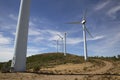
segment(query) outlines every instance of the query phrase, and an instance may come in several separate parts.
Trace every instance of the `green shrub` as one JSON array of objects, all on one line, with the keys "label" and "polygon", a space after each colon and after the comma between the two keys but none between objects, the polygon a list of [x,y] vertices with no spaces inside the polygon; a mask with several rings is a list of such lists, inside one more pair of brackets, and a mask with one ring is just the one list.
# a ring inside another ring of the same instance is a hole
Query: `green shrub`
[{"label": "green shrub", "polygon": [[1,68],[1,72],[6,73],[4,72],[9,72],[10,71],[10,67],[8,63],[4,63]]},{"label": "green shrub", "polygon": [[38,72],[40,70],[40,66],[38,65],[37,65],[33,67],[33,71],[36,72]]}]

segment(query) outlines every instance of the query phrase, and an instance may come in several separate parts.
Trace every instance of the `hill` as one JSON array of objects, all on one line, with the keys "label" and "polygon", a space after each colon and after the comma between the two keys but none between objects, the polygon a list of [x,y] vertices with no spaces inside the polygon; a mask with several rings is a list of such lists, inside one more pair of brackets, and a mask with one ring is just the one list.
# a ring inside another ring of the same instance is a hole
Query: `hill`
[{"label": "hill", "polygon": [[46,67],[47,68],[48,67],[52,67],[56,65],[59,65],[68,63],[72,63],[76,64],[79,63],[83,63],[84,62],[84,58],[83,57],[71,54],[67,54],[67,56],[64,56],[63,53],[43,53],[45,54],[40,54],[31,56],[27,58],[27,70],[30,69],[34,68],[38,68],[39,66],[39,68]]},{"label": "hill", "polygon": [[[93,73],[99,73],[103,72],[105,73],[109,71],[106,70],[108,70],[110,67],[112,72],[110,72],[108,73],[112,73],[113,71],[118,74],[119,73],[118,69],[120,65],[117,64],[120,62],[120,58],[112,57],[88,57],[90,58],[86,61],[84,61],[84,57],[83,56],[79,56],[71,54],[67,54],[67,56],[63,56],[65,55],[62,53],[56,53],[52,52],[54,53],[46,53],[34,55],[27,57],[27,63],[26,61],[27,71],[30,72],[37,72],[46,73],[63,74],[75,74],[88,73],[90,71]],[[1,63],[0,64],[0,70],[5,71],[3,70],[8,71],[10,69],[11,59],[9,62]],[[113,67],[112,64],[117,65],[114,67],[116,67],[115,69],[111,68]],[[109,68],[104,67],[106,66],[109,67]],[[102,68],[101,69],[101,70],[98,69]]]},{"label": "hill", "polygon": [[[85,59],[81,56],[79,56],[71,54],[67,54],[67,56],[64,56],[63,53],[44,53],[42,54],[35,55],[28,57],[27,58],[27,72],[25,73],[19,73],[21,72],[13,73],[1,73],[0,71],[0,79],[3,80],[7,79],[8,80],[27,80],[25,79],[34,80],[32,79],[36,80],[40,79],[45,80],[79,80],[113,80],[120,80],[120,58],[112,57],[88,57],[90,58],[86,61],[83,60]],[[5,65],[4,66],[3,68],[10,67],[11,60],[10,62],[0,63],[0,67],[1,66]]]},{"label": "hill", "polygon": [[[27,57],[27,63],[26,61],[27,70],[32,69],[36,70],[35,71],[40,68],[41,68],[45,67],[43,68],[51,67],[56,66],[54,65],[59,65],[69,63],[75,63],[73,64],[79,63],[83,63],[84,62],[84,58],[81,56],[79,56],[71,54],[67,54],[67,56],[63,56],[65,55],[62,53],[58,53],[52,52],[54,53],[45,53],[34,55]],[[9,68],[11,63],[11,60],[10,60],[7,62],[0,63],[0,70],[4,70],[5,68]]]}]

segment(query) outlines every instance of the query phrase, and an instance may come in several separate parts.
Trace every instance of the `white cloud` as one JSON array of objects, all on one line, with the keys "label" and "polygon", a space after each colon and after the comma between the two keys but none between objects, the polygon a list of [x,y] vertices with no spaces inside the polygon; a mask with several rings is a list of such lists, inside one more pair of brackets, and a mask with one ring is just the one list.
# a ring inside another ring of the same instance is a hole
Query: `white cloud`
[{"label": "white cloud", "polygon": [[13,48],[5,46],[2,46],[0,49],[1,53],[0,51],[0,62],[4,62],[9,60],[12,59],[13,55]]},{"label": "white cloud", "polygon": [[40,30],[37,28],[30,28],[29,31],[29,37],[33,39],[32,37],[34,36],[35,37],[34,40],[37,41],[45,39],[46,40],[50,41],[58,39],[57,33],[58,34],[62,35],[62,33],[58,31],[48,29],[44,30]]},{"label": "white cloud", "polygon": [[37,36],[41,34],[40,30],[39,30],[36,28],[30,28],[29,31],[29,36]]},{"label": "white cloud", "polygon": [[31,19],[29,22],[29,26],[33,26],[32,27],[36,26],[36,25]]},{"label": "white cloud", "polygon": [[[72,44],[73,45],[83,42],[83,38],[67,38],[67,44]],[[98,40],[104,38],[104,36],[97,36],[93,38],[87,38],[87,42],[88,41]]]},{"label": "white cloud", "polygon": [[0,32],[0,45],[11,44],[12,40],[11,38],[3,36]]},{"label": "white cloud", "polygon": [[[13,33],[15,31],[16,27],[16,21],[14,21],[15,17],[14,15],[10,14],[6,16],[3,16],[1,20],[0,21],[0,29],[2,32],[9,33],[7,32],[11,33],[12,32]],[[14,18],[14,19],[13,20],[13,18]]]},{"label": "white cloud", "polygon": [[78,38],[67,38],[67,44],[72,44],[73,45],[77,44],[84,41],[82,40],[84,39]]},{"label": "white cloud", "polygon": [[120,32],[116,32],[118,33],[111,35],[113,36],[109,36],[108,41],[109,46],[112,47],[120,42]]},{"label": "white cloud", "polygon": [[44,40],[44,38],[42,37],[37,37],[34,39],[34,43],[35,41],[36,43],[42,41],[40,40]]},{"label": "white cloud", "polygon": [[110,17],[115,18],[116,18],[116,14],[119,10],[120,12],[120,5],[119,5],[112,7],[107,13]]},{"label": "white cloud", "polygon": [[[44,42],[48,43],[46,45],[51,41],[56,40],[60,37],[56,34],[58,34],[64,37],[64,33],[62,32],[61,32],[54,30],[47,29],[43,30],[41,30],[37,28],[30,28],[29,35],[30,35],[29,38],[32,43],[37,44],[39,43],[37,42],[42,43],[46,43]],[[67,37],[67,44],[73,45],[83,42],[83,38],[77,38],[79,37],[74,38],[76,37],[70,38],[72,37]],[[98,40],[104,38],[104,36],[97,36],[93,38],[87,38],[87,41],[96,40]],[[49,45],[48,47],[53,47],[53,45]],[[72,35],[76,33],[76,32],[73,33],[72,31]],[[70,33],[69,35],[71,35]],[[34,36],[31,36],[32,35]]]},{"label": "white cloud", "polygon": [[102,36],[97,36],[93,38],[87,39],[90,40],[97,40],[102,39],[106,36],[100,35]]},{"label": "white cloud", "polygon": [[102,38],[105,38],[101,40],[92,44],[93,45],[89,45],[88,48],[89,50],[87,51],[92,51],[92,55],[96,56],[94,55],[99,56],[114,56],[118,54],[120,54],[119,52],[120,52],[119,46],[120,44],[120,32],[117,31],[115,32],[112,30],[109,31],[113,33],[108,34],[104,37]]},{"label": "white cloud", "polygon": [[[2,46],[0,49],[1,53],[0,51],[0,62],[4,62],[12,59],[14,54],[14,48],[12,47],[6,46]],[[47,49],[48,48],[44,48],[32,47],[28,47],[27,52],[27,56],[29,56],[42,53],[43,51]]]},{"label": "white cloud", "polygon": [[9,14],[9,17],[13,20],[17,20],[17,16],[16,16],[13,14]]},{"label": "white cloud", "polygon": [[33,47],[28,47],[27,52],[27,56],[29,56],[42,53],[43,51],[47,49],[48,48],[45,48],[41,47],[43,48]]},{"label": "white cloud", "polygon": [[51,40],[56,40],[60,37],[56,34],[62,35],[62,32],[57,31],[53,30],[45,30],[45,32],[46,32],[50,35],[48,39],[48,40],[53,41]]},{"label": "white cloud", "polygon": [[0,25],[1,30],[7,31],[11,32],[9,31],[15,30],[16,26],[15,24],[9,23],[6,24],[6,22],[4,22],[1,24]]},{"label": "white cloud", "polygon": [[97,4],[97,7],[96,5],[95,10],[100,10],[106,7],[110,2],[110,0],[106,0],[108,1]]}]

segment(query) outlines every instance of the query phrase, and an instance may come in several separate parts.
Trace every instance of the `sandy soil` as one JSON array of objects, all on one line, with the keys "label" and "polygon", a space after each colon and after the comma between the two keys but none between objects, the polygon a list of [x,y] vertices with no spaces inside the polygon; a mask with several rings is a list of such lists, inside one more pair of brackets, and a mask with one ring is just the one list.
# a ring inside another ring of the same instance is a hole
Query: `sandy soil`
[{"label": "sandy soil", "polygon": [[54,68],[43,68],[40,70],[44,73],[45,72],[50,72],[56,74],[78,74],[84,72],[84,68],[93,66],[93,64],[89,62],[85,63],[79,64],[72,64],[70,63],[62,65],[55,66]]},{"label": "sandy soil", "polygon": [[44,73],[45,72],[57,74],[101,74],[106,73],[109,69],[113,68],[113,64],[110,62],[102,60],[95,60],[97,61],[105,64],[106,65],[101,64],[97,65],[98,64],[93,64],[89,62],[84,63],[80,64],[69,64],[71,63],[62,65],[55,66],[54,68],[44,68],[40,70]]},{"label": "sandy soil", "polygon": [[101,67],[99,69],[92,71],[86,73],[88,74],[101,74],[106,73],[109,69],[113,68],[113,64],[111,62],[105,61],[102,60],[103,63],[105,63],[105,66]]},{"label": "sandy soil", "polygon": [[89,75],[46,75],[31,73],[0,73],[0,80],[120,80],[120,75],[93,75],[87,74]]},{"label": "sandy soil", "polygon": [[[88,63],[78,64],[68,64],[56,66],[53,68],[46,68],[42,69],[43,71],[45,70],[49,72],[49,71],[53,71],[51,72],[58,74],[56,75],[41,74],[39,73],[0,73],[0,80],[120,80],[120,61],[116,62],[113,62],[101,60],[101,62],[105,64],[106,65],[97,65],[87,62]],[[71,75],[69,74],[68,73],[75,73],[74,75],[72,74]],[[64,75],[64,73],[67,73],[67,74],[68,75]],[[63,72],[63,75],[60,75],[60,73],[62,74]],[[78,73],[80,74],[77,74]]]}]

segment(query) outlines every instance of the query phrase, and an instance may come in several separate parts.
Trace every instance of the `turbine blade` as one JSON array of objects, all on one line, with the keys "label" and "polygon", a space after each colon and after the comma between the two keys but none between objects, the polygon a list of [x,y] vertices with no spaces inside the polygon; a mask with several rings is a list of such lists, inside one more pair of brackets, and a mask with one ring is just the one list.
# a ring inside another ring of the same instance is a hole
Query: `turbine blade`
[{"label": "turbine blade", "polygon": [[87,9],[86,9],[83,15],[82,21],[83,20],[85,20],[86,19]]},{"label": "turbine blade", "polygon": [[65,24],[81,24],[81,22],[79,21],[75,21],[77,22],[69,22]]},{"label": "turbine blade", "polygon": [[62,40],[63,38],[61,35],[57,34]]},{"label": "turbine blade", "polygon": [[93,37],[86,27],[85,25],[85,29],[92,38],[93,38]]}]

